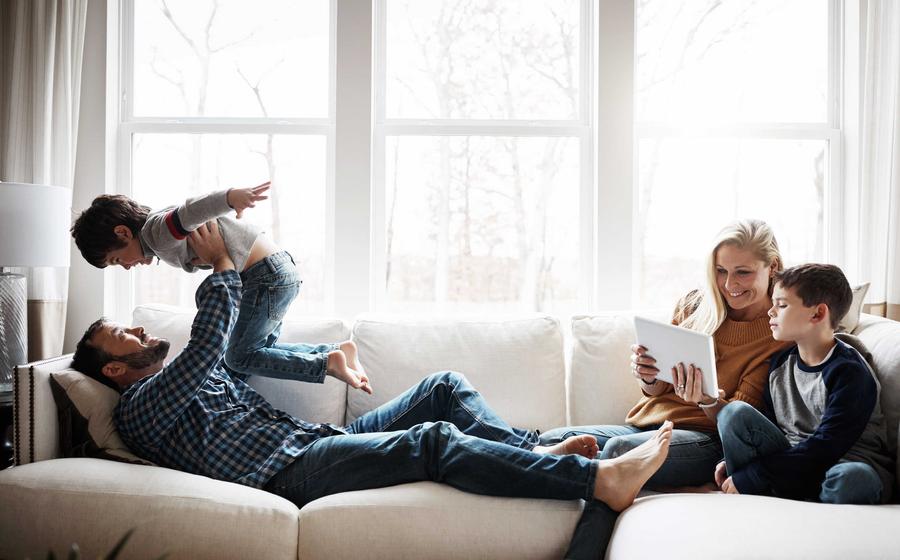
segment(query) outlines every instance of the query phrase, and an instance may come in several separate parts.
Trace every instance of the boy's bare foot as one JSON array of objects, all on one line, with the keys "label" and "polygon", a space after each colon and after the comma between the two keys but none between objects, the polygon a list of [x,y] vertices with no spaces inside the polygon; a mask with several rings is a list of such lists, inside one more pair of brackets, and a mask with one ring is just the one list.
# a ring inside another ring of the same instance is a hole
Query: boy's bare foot
[{"label": "boy's bare foot", "polygon": [[342,350],[335,350],[327,353],[326,373],[346,383],[351,387],[362,390],[369,394],[373,393],[367,376],[364,372],[360,372],[348,366],[348,361],[346,356]]},{"label": "boy's bare foot", "polygon": [[604,502],[615,511],[622,511],[631,505],[642,487],[664,462],[667,456],[672,434],[673,424],[667,420],[651,438],[637,447],[620,456],[613,459],[599,461],[594,490],[594,498]]},{"label": "boy's bare foot", "polygon": [[589,459],[594,459],[599,451],[599,447],[594,437],[590,435],[577,435],[568,438],[563,441],[551,446],[536,446],[533,450],[535,453],[561,455],[574,454],[580,455]]},{"label": "boy's bare foot", "polygon": [[339,344],[339,348],[345,355],[348,366],[349,367],[354,370],[361,373],[365,373],[365,372],[361,364],[358,360],[358,352],[356,344],[352,341],[347,340]]}]

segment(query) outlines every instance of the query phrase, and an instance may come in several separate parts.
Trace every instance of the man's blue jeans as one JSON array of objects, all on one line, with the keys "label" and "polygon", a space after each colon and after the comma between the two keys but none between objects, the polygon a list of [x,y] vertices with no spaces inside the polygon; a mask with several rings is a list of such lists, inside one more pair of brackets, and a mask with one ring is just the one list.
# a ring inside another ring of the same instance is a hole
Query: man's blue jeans
[{"label": "man's blue jeans", "polygon": [[[651,477],[646,486],[655,487],[697,486],[714,480],[714,469],[722,454],[721,445],[715,433],[675,429],[673,433],[667,458],[661,468]],[[628,425],[595,425],[558,428],[541,434],[541,445],[552,445],[575,435],[588,434],[594,436],[601,450],[599,459],[611,459],[633,449],[653,436],[656,428],[643,429]],[[566,553],[566,559],[595,559],[604,557],[618,514],[601,502],[588,500]]]},{"label": "man's blue jeans", "polygon": [[[787,450],[792,446],[781,430],[760,412],[745,402],[735,401],[723,408],[718,415],[718,426],[722,442],[728,475],[763,457]],[[838,462],[827,470],[819,495],[819,500],[824,503],[847,504],[880,504],[882,489],[882,482],[874,469],[864,462]]]},{"label": "man's blue jeans", "polygon": [[452,372],[431,375],[400,396],[362,416],[345,428],[350,434],[322,438],[309,445],[300,457],[272,478],[265,486],[266,490],[285,497],[301,507],[311,501],[335,493],[375,488],[426,480],[445,483],[462,490],[483,495],[561,499],[592,498],[597,464],[581,456],[538,454],[531,451],[538,442],[535,432],[512,428],[497,415],[462,375]]},{"label": "man's blue jeans", "polygon": [[324,382],[328,352],[335,350],[335,344],[278,343],[283,317],[298,293],[301,282],[292,258],[287,252],[282,251],[271,255],[253,265],[240,274],[243,286],[241,302],[237,320],[231,334],[225,355],[225,364],[237,373],[318,383]]}]

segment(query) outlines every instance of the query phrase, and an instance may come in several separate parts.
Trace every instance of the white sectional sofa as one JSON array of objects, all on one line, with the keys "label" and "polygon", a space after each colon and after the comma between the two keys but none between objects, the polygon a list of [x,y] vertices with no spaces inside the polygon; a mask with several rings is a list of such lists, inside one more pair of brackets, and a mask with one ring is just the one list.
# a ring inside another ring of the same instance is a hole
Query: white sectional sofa
[{"label": "white sectional sofa", "polygon": [[[233,558],[562,558],[581,511],[583,502],[483,497],[428,482],[328,496],[299,509],[284,499],[258,490],[159,467],[84,458],[59,458],[57,415],[47,376],[68,368],[70,359],[66,355],[18,370],[15,434],[18,466],[0,472],[0,558],[45,557],[50,549],[60,554],[76,541],[87,558],[106,553],[127,530],[136,528],[122,556],[129,558]],[[374,316],[359,317],[350,329],[338,319],[285,323],[282,340],[328,342],[354,338],[376,393],[372,397],[329,379],[321,386],[257,378],[251,383],[277,406],[304,419],[345,424],[433,372],[447,370],[463,372],[503,417],[518,426],[544,430],[566,424],[619,423],[640,394],[628,371],[628,349],[634,337],[629,314],[575,318],[565,339],[558,320],[545,316],[470,321],[406,320]],[[900,558],[900,506],[835,506],[748,496],[647,493],[619,517],[608,552],[608,558],[872,558]],[[872,351],[880,375],[890,440],[896,446],[900,404],[900,323],[864,315],[856,333]],[[134,311],[134,323],[171,340],[173,353],[186,342],[193,312],[164,306],[143,306]]]}]

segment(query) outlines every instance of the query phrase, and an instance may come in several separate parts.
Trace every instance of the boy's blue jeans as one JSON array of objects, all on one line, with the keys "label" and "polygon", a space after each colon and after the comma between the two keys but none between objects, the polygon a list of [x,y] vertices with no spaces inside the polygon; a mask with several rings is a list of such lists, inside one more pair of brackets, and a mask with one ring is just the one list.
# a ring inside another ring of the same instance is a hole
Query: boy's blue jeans
[{"label": "boy's blue jeans", "polygon": [[[667,458],[661,468],[651,477],[646,486],[656,487],[698,486],[714,480],[715,465],[722,456],[722,447],[715,433],[676,429],[673,433]],[[586,504],[566,554],[566,559],[595,559],[604,557],[618,514],[601,501],[589,500]],[[589,434],[594,436],[601,450],[599,459],[611,459],[633,449],[653,436],[656,428],[644,429],[629,425],[593,425],[557,428],[541,435],[541,445],[552,445],[575,435]]]},{"label": "boy's blue jeans", "polygon": [[240,308],[225,354],[225,364],[237,373],[318,383],[324,382],[328,353],[336,348],[333,344],[278,343],[283,317],[298,293],[301,282],[292,258],[287,252],[282,251],[273,254],[256,263],[240,274],[243,286]]},{"label": "boy's blue jeans", "polygon": [[[781,430],[761,413],[746,402],[735,401],[723,408],[718,415],[718,427],[722,441],[727,471],[729,475],[762,457],[789,449],[791,445]],[[847,504],[880,504],[882,483],[874,468],[862,462],[840,462],[827,470],[818,499],[824,503]]]},{"label": "boy's blue jeans", "polygon": [[345,428],[350,434],[325,437],[310,444],[301,456],[271,479],[264,489],[289,499],[300,507],[311,501],[335,493],[375,488],[426,480],[445,483],[461,490],[485,495],[561,499],[592,498],[597,464],[580,456],[537,454],[531,451],[538,442],[536,433],[511,427],[497,415],[461,374],[445,372],[432,375],[396,398],[362,416]]}]

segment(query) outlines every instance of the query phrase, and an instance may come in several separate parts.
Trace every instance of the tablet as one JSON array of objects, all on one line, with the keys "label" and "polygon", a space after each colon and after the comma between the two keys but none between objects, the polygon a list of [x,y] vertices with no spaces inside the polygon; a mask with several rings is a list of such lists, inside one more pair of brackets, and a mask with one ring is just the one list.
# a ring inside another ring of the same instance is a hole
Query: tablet
[{"label": "tablet", "polygon": [[718,397],[718,392],[714,345],[712,336],[693,330],[636,316],[634,320],[637,343],[647,349],[647,354],[656,360],[656,366],[659,370],[658,379],[673,384],[672,368],[681,361],[685,366],[692,364],[702,370],[703,378],[702,392],[709,396]]}]

